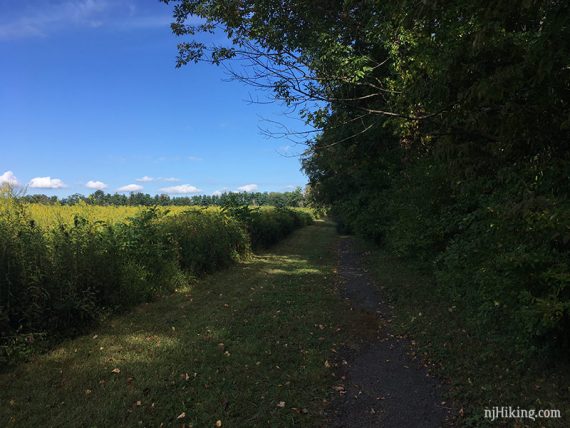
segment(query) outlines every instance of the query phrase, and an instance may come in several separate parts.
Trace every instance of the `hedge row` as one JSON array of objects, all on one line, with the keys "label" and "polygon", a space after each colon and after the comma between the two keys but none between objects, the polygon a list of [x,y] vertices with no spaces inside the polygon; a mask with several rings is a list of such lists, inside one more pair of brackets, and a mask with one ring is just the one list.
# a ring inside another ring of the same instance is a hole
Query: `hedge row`
[{"label": "hedge row", "polygon": [[[537,354],[567,355],[570,345],[570,201],[562,184],[556,189],[555,180],[542,174],[537,174],[526,164],[508,169],[504,167],[496,179],[482,178],[468,182],[450,183],[448,168],[441,164],[418,161],[394,177],[390,187],[370,192],[364,204],[357,194],[336,204],[333,211],[339,220],[341,232],[353,232],[376,241],[399,256],[415,260],[435,275],[436,283],[431,286],[440,299],[459,311],[470,332],[499,343],[523,361],[536,358]],[[566,163],[566,170],[561,169],[559,183],[567,179],[570,163]],[[549,195],[544,189],[551,189]]]},{"label": "hedge row", "polygon": [[285,237],[295,229],[312,222],[311,216],[305,212],[288,209],[275,209],[247,210],[247,222],[229,212],[201,211],[187,211],[173,216],[157,208],[145,209],[127,221],[111,224],[100,221],[89,221],[76,215],[72,224],[59,223],[56,227],[42,228],[29,216],[26,207],[7,197],[0,197],[0,363],[7,363],[29,348],[28,344],[40,336],[55,339],[80,333],[106,314],[115,313],[185,285],[188,280],[226,267],[249,254],[252,248],[266,247]]}]

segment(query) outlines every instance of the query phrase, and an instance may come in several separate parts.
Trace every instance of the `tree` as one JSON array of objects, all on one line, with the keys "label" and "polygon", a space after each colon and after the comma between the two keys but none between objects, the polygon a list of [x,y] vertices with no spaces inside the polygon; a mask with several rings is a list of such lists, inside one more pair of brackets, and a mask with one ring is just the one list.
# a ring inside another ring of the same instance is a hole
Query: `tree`
[{"label": "tree", "polygon": [[[391,111],[387,98],[393,91],[385,77],[391,74],[388,47],[378,39],[387,24],[381,20],[392,8],[383,2],[327,2],[262,0],[252,1],[241,0],[232,2],[191,0],[162,0],[175,4],[173,30],[176,35],[191,38],[179,43],[178,67],[192,62],[205,61],[215,64],[225,64],[232,77],[257,87],[272,90],[276,98],[297,110],[304,119],[320,130],[324,125],[332,102],[338,107],[360,111],[359,117],[352,118],[354,125],[360,125],[359,120],[370,115],[385,115],[391,117],[424,117],[408,110]],[[231,40],[232,46],[207,45],[195,37],[200,32],[211,33],[222,32]],[[194,26],[190,21],[193,16],[202,17],[203,23]],[[235,62],[248,65],[238,69],[233,66]]]},{"label": "tree", "polygon": [[[570,234],[570,70],[570,2],[558,0],[473,1],[459,0],[342,1],[274,0],[164,0],[175,4],[173,32],[186,39],[179,46],[178,67],[197,60],[226,65],[233,77],[258,87],[270,89],[276,98],[299,112],[318,132],[299,135],[307,141],[302,166],[309,177],[312,198],[331,207],[340,224],[384,244],[398,254],[413,257],[434,266],[441,285],[470,301],[471,318],[490,329],[503,328],[504,337],[516,338],[512,349],[529,349],[529,341],[543,343],[542,349],[559,342],[570,345]],[[197,36],[200,31],[225,33],[232,45],[206,46]],[[190,25],[190,16],[201,17],[200,25]],[[493,323],[498,309],[504,324]]]},{"label": "tree", "polygon": [[106,205],[109,203],[107,202],[108,198],[107,196],[102,190],[98,190],[88,196],[87,201],[89,204],[98,205]]}]

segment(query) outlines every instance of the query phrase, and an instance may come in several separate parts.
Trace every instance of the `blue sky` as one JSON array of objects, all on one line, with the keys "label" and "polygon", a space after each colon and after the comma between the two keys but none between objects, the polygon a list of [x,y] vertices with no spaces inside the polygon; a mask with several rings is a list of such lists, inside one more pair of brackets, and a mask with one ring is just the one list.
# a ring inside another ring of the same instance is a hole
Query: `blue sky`
[{"label": "blue sky", "polygon": [[0,0],[0,181],[27,186],[27,194],[40,193],[63,196],[75,193],[89,194],[99,187],[108,192],[139,190],[151,194],[167,192],[173,194],[212,193],[223,190],[285,191],[306,183],[296,156],[304,148],[284,140],[269,139],[259,131],[267,119],[278,121],[298,130],[304,130],[301,122],[286,115],[287,108],[278,104],[251,104],[247,99],[268,96],[238,82],[228,82],[223,68],[205,64],[175,68],[177,38],[170,31],[170,8],[156,0]]}]

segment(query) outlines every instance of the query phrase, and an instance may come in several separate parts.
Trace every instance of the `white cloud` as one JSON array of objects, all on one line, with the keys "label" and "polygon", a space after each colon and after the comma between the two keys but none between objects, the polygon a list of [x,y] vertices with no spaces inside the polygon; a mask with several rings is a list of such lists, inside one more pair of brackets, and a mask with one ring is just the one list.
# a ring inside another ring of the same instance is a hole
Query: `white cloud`
[{"label": "white cloud", "polygon": [[237,190],[244,192],[254,192],[258,189],[258,185],[256,184],[246,184],[248,185],[244,185],[237,188]]},{"label": "white cloud", "polygon": [[202,161],[203,159],[204,158],[193,156],[188,156],[188,160],[195,161]]},{"label": "white cloud", "polygon": [[180,179],[175,177],[159,177],[157,178],[148,176],[144,176],[140,178],[137,178],[135,181],[144,183],[149,182],[157,181],[170,182],[176,182],[180,181]]},{"label": "white cloud", "polygon": [[108,186],[103,182],[99,181],[89,180],[85,185],[87,188],[97,190],[103,190],[107,188]]},{"label": "white cloud", "polygon": [[0,175],[0,185],[5,184],[15,187],[19,186],[19,183],[16,177],[12,171],[7,171],[3,173],[5,174]]},{"label": "white cloud", "polygon": [[138,192],[142,190],[143,190],[143,186],[135,184],[131,184],[120,187],[116,190],[119,192]]},{"label": "white cloud", "polygon": [[52,189],[58,189],[66,187],[65,183],[61,179],[48,177],[36,177],[32,179],[29,183],[29,188]]},{"label": "white cloud", "polygon": [[183,184],[185,185],[180,185],[176,186],[166,187],[159,189],[160,191],[171,194],[184,194],[197,193],[201,190],[193,186],[187,184]]},{"label": "white cloud", "polygon": [[146,13],[143,9],[138,10],[135,6],[136,0],[125,0],[121,1],[105,0],[28,0],[33,6],[9,9],[0,18],[0,41],[24,38],[44,38],[54,33],[61,32],[74,27],[95,29],[101,27],[111,28],[116,31],[162,28],[169,32],[169,25],[172,21],[170,14],[166,12],[160,15]]},{"label": "white cloud", "polygon": [[34,24],[28,23],[23,20],[15,23],[6,23],[0,24],[0,40],[6,40],[22,38],[33,37],[45,37],[43,31],[38,28]]},{"label": "white cloud", "polygon": [[107,0],[65,0],[56,2],[52,2],[45,0],[40,0],[34,7],[26,9],[33,12],[26,15],[14,16],[6,18],[0,24],[0,40],[8,40],[20,38],[35,37],[45,37],[51,32],[65,28],[67,28],[71,25],[95,28],[101,26],[103,23],[100,18],[109,7]]}]

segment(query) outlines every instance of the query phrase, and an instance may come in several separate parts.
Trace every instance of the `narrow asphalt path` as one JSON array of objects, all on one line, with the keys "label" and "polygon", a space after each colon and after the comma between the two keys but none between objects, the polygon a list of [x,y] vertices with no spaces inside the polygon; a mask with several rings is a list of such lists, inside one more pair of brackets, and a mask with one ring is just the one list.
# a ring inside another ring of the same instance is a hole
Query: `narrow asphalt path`
[{"label": "narrow asphalt path", "polygon": [[449,410],[441,404],[440,391],[442,386],[435,378],[430,377],[425,367],[411,355],[408,342],[393,336],[390,332],[391,308],[383,301],[378,288],[362,263],[361,257],[351,237],[341,237],[339,251],[339,274],[342,282],[341,289],[345,298],[350,300],[353,310],[361,310],[369,313],[377,318],[379,327],[376,338],[363,343],[361,348],[355,352],[346,351],[344,371],[344,389],[332,405],[330,426],[335,427],[431,428],[444,426]]}]

